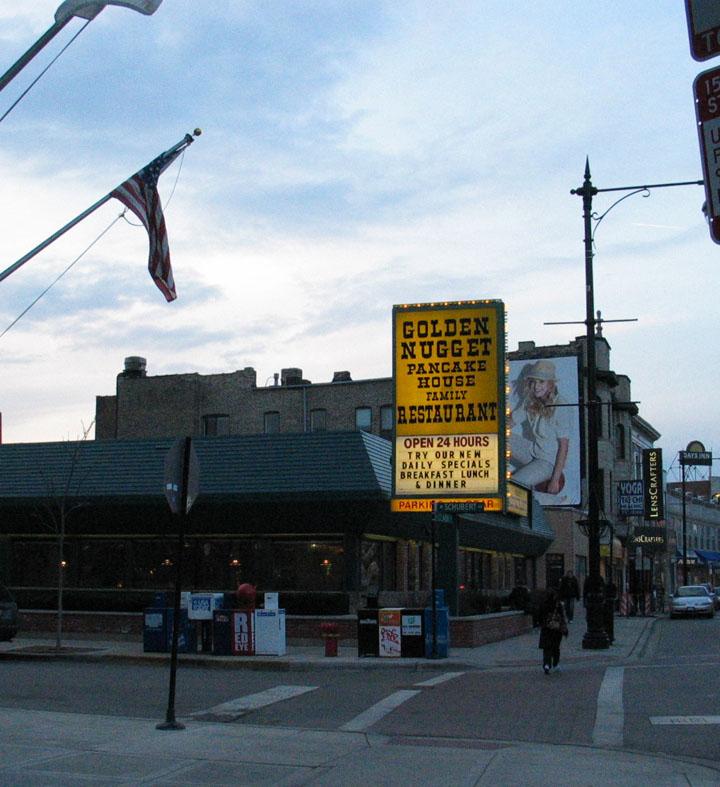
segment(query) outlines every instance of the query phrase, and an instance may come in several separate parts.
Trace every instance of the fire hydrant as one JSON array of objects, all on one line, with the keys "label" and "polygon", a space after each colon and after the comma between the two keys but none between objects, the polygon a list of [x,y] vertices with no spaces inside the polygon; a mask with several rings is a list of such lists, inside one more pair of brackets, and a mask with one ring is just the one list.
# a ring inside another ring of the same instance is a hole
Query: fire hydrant
[{"label": "fire hydrant", "polygon": [[333,622],[324,622],[320,624],[321,635],[324,641],[325,650],[323,654],[327,657],[336,657],[338,654],[338,642],[339,638],[338,629],[338,624]]}]

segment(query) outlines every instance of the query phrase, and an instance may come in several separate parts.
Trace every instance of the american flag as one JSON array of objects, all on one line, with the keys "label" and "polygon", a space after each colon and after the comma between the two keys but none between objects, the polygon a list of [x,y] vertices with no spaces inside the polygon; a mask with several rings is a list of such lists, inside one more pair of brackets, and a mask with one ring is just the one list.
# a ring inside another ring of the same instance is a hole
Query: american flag
[{"label": "american flag", "polygon": [[110,193],[129,208],[140,220],[147,230],[149,239],[149,252],[148,269],[152,278],[169,303],[177,297],[171,266],[166,228],[157,186],[160,175],[182,151],[178,150],[162,154]]}]

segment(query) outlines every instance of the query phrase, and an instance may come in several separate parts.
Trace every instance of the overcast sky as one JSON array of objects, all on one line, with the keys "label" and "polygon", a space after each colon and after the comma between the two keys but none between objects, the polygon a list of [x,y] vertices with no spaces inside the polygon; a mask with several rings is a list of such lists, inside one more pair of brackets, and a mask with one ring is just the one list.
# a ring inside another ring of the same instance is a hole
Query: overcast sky
[{"label": "overcast sky", "polygon": [[[394,303],[498,297],[507,304],[510,351],[521,341],[561,345],[584,333],[584,325],[546,326],[544,322],[585,319],[582,203],[569,189],[580,186],[587,155],[597,188],[701,179],[692,80],[710,63],[698,64],[690,57],[684,8],[681,0],[537,0],[517,4],[501,0],[264,0],[165,0],[152,17],[121,7],[106,7],[1,124],[2,270],[198,125],[204,133],[160,179],[178,298],[168,305],[147,274],[147,234],[135,221],[119,220],[0,341],[3,441],[28,442],[75,438],[94,417],[95,396],[111,394],[126,355],[146,356],[149,374],[226,372],[252,365],[262,386],[284,367],[300,367],[312,382],[330,381],[335,370],[349,370],[354,379],[391,375],[391,310]],[[604,326],[614,372],[629,375],[641,415],[661,433],[666,465],[693,438],[720,452],[717,292],[720,250],[711,240],[701,211],[704,189],[688,185],[626,199],[596,229],[595,302],[605,319],[638,318]],[[0,333],[120,215],[123,206],[112,200],[0,285]],[[59,0],[18,0],[0,7],[0,71],[7,68],[51,25]],[[0,95],[1,115],[85,22],[75,19]],[[598,194],[593,205],[600,215],[622,194]]]}]

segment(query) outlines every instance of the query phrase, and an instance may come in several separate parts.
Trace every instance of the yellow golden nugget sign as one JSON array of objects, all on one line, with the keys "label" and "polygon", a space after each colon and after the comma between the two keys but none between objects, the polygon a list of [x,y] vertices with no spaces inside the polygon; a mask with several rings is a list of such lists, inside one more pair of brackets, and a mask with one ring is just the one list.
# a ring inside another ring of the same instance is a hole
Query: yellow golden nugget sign
[{"label": "yellow golden nugget sign", "polygon": [[393,498],[448,498],[499,495],[504,468],[505,351],[504,306],[499,300],[395,306],[393,310],[393,347],[394,413],[395,418]]}]

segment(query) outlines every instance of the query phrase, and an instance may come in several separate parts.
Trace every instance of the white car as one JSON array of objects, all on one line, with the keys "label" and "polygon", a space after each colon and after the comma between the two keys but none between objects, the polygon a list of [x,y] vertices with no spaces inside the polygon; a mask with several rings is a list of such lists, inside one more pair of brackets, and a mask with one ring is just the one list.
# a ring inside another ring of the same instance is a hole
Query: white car
[{"label": "white car", "polygon": [[714,596],[710,594],[706,586],[702,585],[679,586],[671,600],[670,609],[670,617],[704,615],[711,618],[715,615],[715,603]]}]

